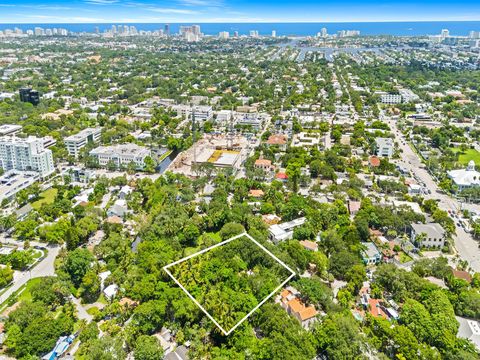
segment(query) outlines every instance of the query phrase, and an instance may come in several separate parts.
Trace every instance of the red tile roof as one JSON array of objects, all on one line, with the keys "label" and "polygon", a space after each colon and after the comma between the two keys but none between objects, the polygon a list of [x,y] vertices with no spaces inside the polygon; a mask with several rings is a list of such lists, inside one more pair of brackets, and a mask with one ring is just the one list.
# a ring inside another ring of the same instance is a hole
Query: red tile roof
[{"label": "red tile roof", "polygon": [[378,299],[371,299],[370,297],[369,302],[369,311],[372,316],[377,317],[381,317],[385,319],[389,318],[381,308],[380,305],[380,300]]},{"label": "red tile roof", "polygon": [[378,167],[380,164],[380,159],[376,156],[372,156],[369,158],[369,162],[372,167]]},{"label": "red tile roof", "polygon": [[282,145],[286,144],[287,141],[285,136],[283,135],[271,135],[268,139],[266,143],[270,145]]}]

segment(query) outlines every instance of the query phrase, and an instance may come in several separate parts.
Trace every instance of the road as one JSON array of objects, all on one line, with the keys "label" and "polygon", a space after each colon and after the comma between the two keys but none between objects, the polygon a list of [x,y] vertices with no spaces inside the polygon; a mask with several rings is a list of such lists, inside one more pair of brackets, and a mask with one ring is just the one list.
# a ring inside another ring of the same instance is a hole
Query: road
[{"label": "road", "polygon": [[93,316],[88,313],[86,309],[81,303],[80,299],[74,297],[74,296],[70,296],[72,297],[70,298],[72,302],[76,307],[77,311],[77,315],[80,320],[84,320],[88,323],[89,323],[93,320]]},{"label": "road", "polygon": [[[13,285],[6,290],[0,297],[0,303],[2,303],[9,298],[9,296],[19,289],[29,280],[33,278],[49,276],[55,276],[54,262],[60,250],[60,246],[47,246],[48,251],[48,255],[33,268],[33,269],[21,272],[15,279]],[[14,243],[15,242],[7,241],[10,243]],[[30,243],[33,245],[33,242]]]},{"label": "road", "polygon": [[[386,120],[395,136],[400,148],[402,151],[401,158],[398,163],[407,168],[419,181],[424,183],[426,188],[431,190],[431,194],[425,195],[425,199],[439,199],[439,208],[446,211],[450,210],[457,214],[461,208],[461,204],[455,199],[444,193],[439,192],[440,189],[434,179],[426,169],[417,155],[410,146],[401,132],[396,127],[395,120]],[[459,256],[464,260],[468,261],[470,267],[476,272],[480,272],[480,251],[478,242],[473,239],[471,235],[466,232],[463,228],[458,225],[454,218],[456,229],[456,233],[453,237],[455,247]]]}]

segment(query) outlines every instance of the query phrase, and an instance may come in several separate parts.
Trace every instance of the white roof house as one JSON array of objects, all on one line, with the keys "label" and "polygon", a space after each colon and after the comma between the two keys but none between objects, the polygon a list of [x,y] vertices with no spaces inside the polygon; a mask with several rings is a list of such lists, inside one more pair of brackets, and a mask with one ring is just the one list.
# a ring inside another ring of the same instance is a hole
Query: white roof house
[{"label": "white roof house", "polygon": [[295,227],[302,225],[305,223],[306,218],[302,217],[302,218],[295,219],[291,221],[280,224],[275,224],[269,227],[269,239],[275,243],[277,243],[285,240],[292,239],[293,235],[293,231]]},{"label": "white roof house", "polygon": [[470,340],[475,346],[480,351],[480,323],[476,320],[455,316],[460,325],[459,327],[457,337],[464,338]]},{"label": "white roof house", "polygon": [[480,172],[475,170],[475,163],[472,159],[468,164],[467,168],[465,169],[452,170],[447,172],[448,176],[454,183],[458,188],[460,190],[471,187],[480,185]]},{"label": "white roof house", "polygon": [[113,299],[116,295],[118,291],[118,285],[114,284],[112,284],[110,285],[103,290],[104,294],[109,300]]}]

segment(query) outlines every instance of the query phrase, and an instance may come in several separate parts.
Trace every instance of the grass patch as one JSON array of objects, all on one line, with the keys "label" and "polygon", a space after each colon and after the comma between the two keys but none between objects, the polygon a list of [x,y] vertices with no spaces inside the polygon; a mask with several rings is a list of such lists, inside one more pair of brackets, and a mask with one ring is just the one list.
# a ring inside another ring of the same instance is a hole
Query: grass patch
[{"label": "grass patch", "polygon": [[40,199],[39,199],[31,204],[34,209],[36,210],[40,209],[42,205],[47,204],[51,204],[53,203],[58,192],[59,191],[55,188],[50,188],[40,194]]},{"label": "grass patch", "polygon": [[403,252],[401,252],[399,256],[399,259],[401,263],[406,263],[414,260],[413,259],[412,257],[411,257],[407,254]]},{"label": "grass patch", "polygon": [[469,162],[469,161],[473,160],[477,165],[480,164],[480,152],[474,149],[468,149],[464,152],[462,152],[460,148],[449,148],[455,153],[459,153],[458,160],[458,162],[462,165],[466,166]]},{"label": "grass patch", "polygon": [[166,158],[172,154],[173,150],[169,150],[167,151],[162,155],[159,157],[158,161],[159,163],[163,161]]},{"label": "grass patch", "polygon": [[17,302],[22,301],[32,301],[31,288],[35,285],[41,283],[45,277],[41,277],[39,278],[35,278],[28,280],[26,284],[21,287],[6,299],[0,306],[0,310],[2,311],[8,306],[12,305]]}]

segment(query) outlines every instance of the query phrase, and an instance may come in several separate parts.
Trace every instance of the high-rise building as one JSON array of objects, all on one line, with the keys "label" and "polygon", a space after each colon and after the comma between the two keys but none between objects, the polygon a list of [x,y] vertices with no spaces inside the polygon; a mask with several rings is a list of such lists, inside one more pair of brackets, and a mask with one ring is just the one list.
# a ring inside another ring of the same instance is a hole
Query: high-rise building
[{"label": "high-rise building", "polygon": [[327,37],[328,33],[327,34],[327,30],[324,26],[321,30],[321,36],[323,37]]},{"label": "high-rise building", "polygon": [[95,28],[95,34],[97,34],[97,36],[100,32],[99,28],[97,25]]},{"label": "high-rise building", "polygon": [[258,37],[259,35],[257,30],[250,30],[249,35],[250,33],[250,37]]},{"label": "high-rise building", "polygon": [[45,34],[44,31],[44,29],[39,27],[35,27],[34,30],[35,37],[36,36],[41,36]]},{"label": "high-rise building", "polygon": [[199,25],[192,25],[191,28],[192,33],[195,35],[200,36],[201,32],[200,27]]},{"label": "high-rise building", "polygon": [[274,38],[276,37],[276,30],[272,30],[271,36]]},{"label": "high-rise building", "polygon": [[39,92],[30,88],[22,88],[19,90],[20,100],[23,102],[28,102],[34,105],[38,105],[40,101]]},{"label": "high-rise building", "polygon": [[441,32],[441,38],[445,39],[445,38],[449,37],[449,30],[447,29],[442,29]]},{"label": "high-rise building", "polygon": [[234,37],[239,37],[239,32],[238,31],[234,31]]},{"label": "high-rise building", "polygon": [[55,171],[53,160],[52,151],[45,148],[43,139],[31,136],[27,138],[7,137],[0,137],[0,167],[6,171],[14,169],[14,170],[29,171],[38,171],[42,177],[50,175]]},{"label": "high-rise building", "polygon": [[170,26],[169,24],[165,24],[164,27],[164,34],[167,36],[171,35],[170,34]]},{"label": "high-rise building", "polygon": [[219,32],[219,39],[228,39],[229,37],[229,32],[225,31],[221,31],[223,32]]},{"label": "high-rise building", "polygon": [[470,31],[469,36],[470,39],[480,39],[480,31]]},{"label": "high-rise building", "polygon": [[116,25],[112,25],[111,28],[112,34],[116,34],[117,33],[117,29]]}]

